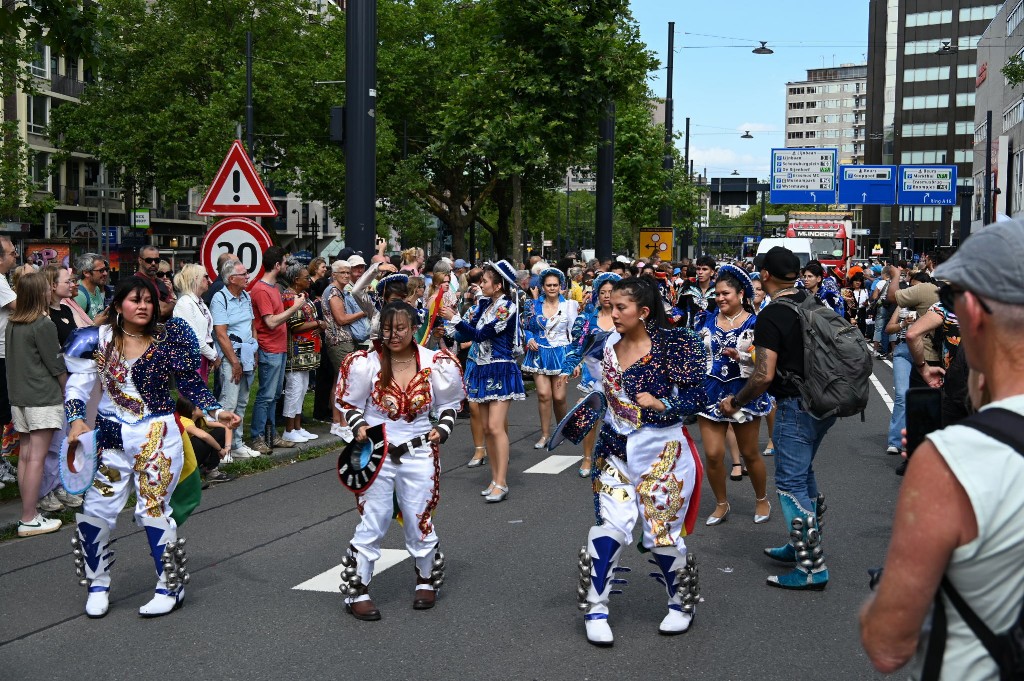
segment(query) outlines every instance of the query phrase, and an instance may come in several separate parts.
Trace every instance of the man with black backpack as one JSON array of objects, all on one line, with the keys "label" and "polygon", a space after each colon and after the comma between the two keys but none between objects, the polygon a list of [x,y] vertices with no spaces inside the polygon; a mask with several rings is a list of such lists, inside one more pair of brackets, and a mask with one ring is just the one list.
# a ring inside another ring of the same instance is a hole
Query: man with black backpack
[{"label": "man with black backpack", "polygon": [[776,561],[796,565],[790,573],[767,578],[768,585],[792,590],[822,590],[830,578],[822,552],[820,520],[825,506],[817,485],[812,463],[825,435],[838,416],[848,416],[863,410],[866,404],[872,360],[869,346],[856,328],[795,284],[800,272],[799,258],[785,247],[770,248],[760,264],[761,285],[773,301],[758,314],[754,338],[754,374],[735,397],[723,400],[719,407],[724,414],[731,414],[766,390],[777,400],[777,412],[772,438],[775,448],[775,478],[779,502],[790,532],[790,541],[780,547],[765,549],[765,554]]},{"label": "man with black backpack", "polygon": [[[1024,500],[1024,286],[1024,222],[1010,221],[986,226],[967,239],[956,254],[934,271],[935,279],[945,282],[939,292],[940,301],[958,317],[963,353],[971,370],[972,401],[981,411],[956,424],[932,433],[913,453],[900,491],[885,568],[874,599],[864,607],[860,617],[862,644],[876,668],[890,674],[913,659],[913,679],[1024,679]],[[920,638],[927,637],[927,646],[919,645]],[[976,396],[987,390],[988,400]]]}]

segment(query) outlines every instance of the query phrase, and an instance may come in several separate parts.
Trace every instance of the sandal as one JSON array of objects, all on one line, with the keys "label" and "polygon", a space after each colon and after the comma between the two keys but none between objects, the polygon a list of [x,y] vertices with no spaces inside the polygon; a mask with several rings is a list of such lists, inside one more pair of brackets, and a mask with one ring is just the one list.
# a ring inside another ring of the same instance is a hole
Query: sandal
[{"label": "sandal", "polygon": [[766,447],[766,448],[763,453],[763,456],[768,457],[769,457],[773,456],[775,451],[773,447]]},{"label": "sandal", "polygon": [[732,473],[731,472],[729,476],[731,480],[736,481],[742,481],[743,477],[746,472],[743,467],[742,463],[732,463],[732,469],[740,468],[741,472],[738,476]]},{"label": "sandal", "polygon": [[578,471],[579,476],[582,478],[590,478],[592,474],[592,469],[585,469],[581,467]]}]

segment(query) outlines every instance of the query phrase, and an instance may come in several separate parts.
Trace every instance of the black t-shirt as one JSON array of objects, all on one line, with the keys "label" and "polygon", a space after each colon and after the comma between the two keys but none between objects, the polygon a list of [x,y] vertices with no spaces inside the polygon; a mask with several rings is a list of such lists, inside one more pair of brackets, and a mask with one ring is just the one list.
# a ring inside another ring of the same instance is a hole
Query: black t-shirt
[{"label": "black t-shirt", "polygon": [[[795,386],[780,377],[780,370],[794,373],[803,377],[803,333],[798,313],[784,304],[773,301],[758,313],[755,324],[754,345],[757,349],[764,348],[772,350],[777,353],[776,373],[769,388],[769,393],[778,399],[799,396],[799,391]],[[790,295],[796,303],[804,302],[808,294],[802,288]]]},{"label": "black t-shirt", "polygon": [[57,308],[49,308],[49,317],[56,327],[57,331],[59,344],[63,347],[70,334],[77,326],[72,309],[65,305],[61,305]]}]

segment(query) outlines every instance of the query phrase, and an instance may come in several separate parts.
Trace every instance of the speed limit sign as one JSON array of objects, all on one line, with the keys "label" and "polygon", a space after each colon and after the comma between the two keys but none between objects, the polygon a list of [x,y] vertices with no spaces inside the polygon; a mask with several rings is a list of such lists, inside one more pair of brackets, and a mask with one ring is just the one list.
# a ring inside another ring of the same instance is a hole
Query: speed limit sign
[{"label": "speed limit sign", "polygon": [[242,217],[231,217],[219,221],[212,226],[205,236],[200,249],[201,261],[211,279],[216,280],[221,275],[217,270],[217,261],[221,254],[228,253],[235,255],[248,271],[250,285],[264,275],[263,254],[272,244],[269,234],[261,225],[250,219]]}]

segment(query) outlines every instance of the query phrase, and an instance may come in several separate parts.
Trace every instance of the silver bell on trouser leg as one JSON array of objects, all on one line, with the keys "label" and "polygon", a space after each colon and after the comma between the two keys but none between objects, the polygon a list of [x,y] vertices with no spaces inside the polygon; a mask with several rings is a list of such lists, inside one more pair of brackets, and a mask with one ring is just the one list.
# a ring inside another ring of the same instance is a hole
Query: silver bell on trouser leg
[{"label": "silver bell on trouser leg", "polygon": [[177,525],[171,517],[142,517],[142,523],[147,535],[157,574],[157,581],[153,598],[139,609],[139,614],[144,617],[155,617],[168,614],[182,605],[185,594],[184,586],[190,580],[185,564],[187,560],[185,549],[185,539],[177,537]]},{"label": "silver bell on trouser leg", "polygon": [[767,583],[771,586],[793,590],[821,590],[826,587],[829,577],[828,571],[824,561],[821,545],[821,536],[816,509],[804,509],[794,496],[780,491],[779,495],[784,514],[793,529],[791,543],[796,566],[790,573],[768,577]]},{"label": "silver bell on trouser leg", "polygon": [[659,577],[658,581],[665,585],[668,598],[668,612],[659,626],[659,633],[666,635],[675,635],[684,633],[690,629],[695,612],[695,605],[698,599],[698,574],[695,556],[687,550],[684,556],[676,546],[656,547],[650,551],[661,572],[652,574]]}]

